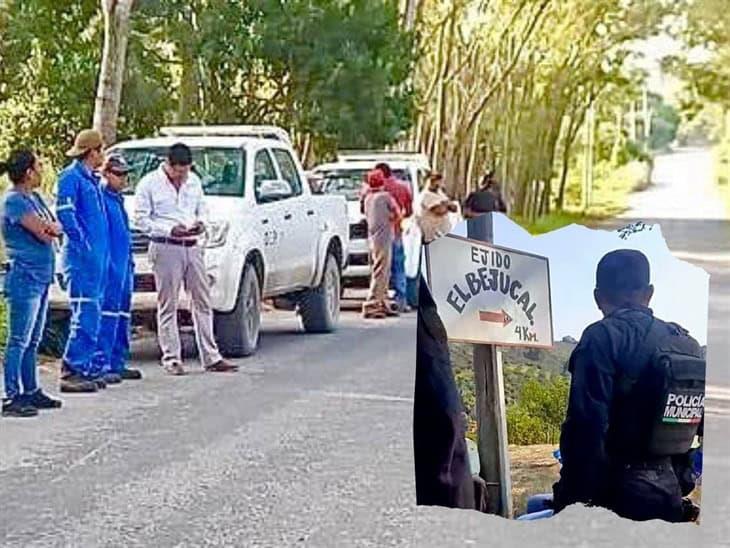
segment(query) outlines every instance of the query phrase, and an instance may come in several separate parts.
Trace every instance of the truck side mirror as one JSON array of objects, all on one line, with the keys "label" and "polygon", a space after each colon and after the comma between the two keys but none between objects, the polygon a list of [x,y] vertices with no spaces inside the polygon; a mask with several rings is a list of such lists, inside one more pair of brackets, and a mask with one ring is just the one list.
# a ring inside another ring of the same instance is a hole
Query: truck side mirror
[{"label": "truck side mirror", "polygon": [[259,200],[263,202],[267,202],[279,200],[286,198],[292,195],[292,189],[288,182],[281,180],[263,180],[260,185],[258,195]]}]

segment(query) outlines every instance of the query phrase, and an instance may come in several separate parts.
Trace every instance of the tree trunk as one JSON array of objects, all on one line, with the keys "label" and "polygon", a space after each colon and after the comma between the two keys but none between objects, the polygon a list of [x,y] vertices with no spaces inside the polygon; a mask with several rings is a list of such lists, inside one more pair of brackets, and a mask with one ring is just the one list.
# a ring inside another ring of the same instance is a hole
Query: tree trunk
[{"label": "tree trunk", "polygon": [[123,84],[130,23],[130,18],[134,0],[101,0],[101,6],[104,17],[104,41],[93,120],[93,127],[102,133],[106,145],[111,145],[116,141],[117,133],[117,125]]},{"label": "tree trunk", "polygon": [[419,4],[419,0],[405,0],[405,9],[403,21],[405,31],[411,31],[414,29],[417,17],[418,8]]}]

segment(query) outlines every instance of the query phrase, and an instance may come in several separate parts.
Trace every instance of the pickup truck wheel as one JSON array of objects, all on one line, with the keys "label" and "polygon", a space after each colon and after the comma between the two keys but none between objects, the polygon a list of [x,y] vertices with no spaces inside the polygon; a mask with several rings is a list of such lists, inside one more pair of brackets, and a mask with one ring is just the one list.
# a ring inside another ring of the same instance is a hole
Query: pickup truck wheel
[{"label": "pickup truck wheel", "polygon": [[299,312],[304,329],[311,333],[326,333],[334,331],[338,323],[340,312],[341,280],[341,275],[336,256],[330,253],[327,257],[325,263],[325,269],[322,281],[318,287],[305,293],[300,301]]},{"label": "pickup truck wheel", "polygon": [[254,264],[246,263],[244,270],[235,307],[231,313],[215,313],[215,333],[221,352],[228,357],[245,357],[254,354],[258,346],[261,321],[261,288]]}]

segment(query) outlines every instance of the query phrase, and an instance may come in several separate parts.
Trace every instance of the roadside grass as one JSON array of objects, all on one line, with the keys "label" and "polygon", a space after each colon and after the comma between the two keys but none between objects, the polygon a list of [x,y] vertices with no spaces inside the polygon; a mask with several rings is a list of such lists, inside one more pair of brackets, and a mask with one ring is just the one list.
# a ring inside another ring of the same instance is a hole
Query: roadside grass
[{"label": "roadside grass", "polygon": [[563,211],[551,213],[533,221],[519,215],[512,216],[513,220],[532,234],[543,234],[574,223],[589,226],[596,226],[602,222],[627,210],[629,196],[636,191],[641,191],[647,189],[651,173],[648,164],[636,161],[616,168],[606,163],[598,164],[595,169],[595,179],[590,207],[583,209],[581,205],[581,176],[579,172],[571,175],[566,190],[566,204]]}]

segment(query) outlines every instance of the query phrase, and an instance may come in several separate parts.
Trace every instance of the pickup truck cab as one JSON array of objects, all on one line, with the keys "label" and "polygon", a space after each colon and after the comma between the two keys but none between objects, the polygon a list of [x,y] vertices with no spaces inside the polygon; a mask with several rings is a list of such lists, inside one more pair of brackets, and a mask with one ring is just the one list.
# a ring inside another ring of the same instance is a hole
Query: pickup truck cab
[{"label": "pickup truck cab", "polygon": [[[328,332],[335,329],[339,320],[341,274],[346,265],[349,243],[347,206],[343,196],[313,196],[287,133],[279,128],[263,126],[212,126],[208,127],[171,127],[161,129],[162,136],[119,143],[109,150],[123,154],[132,167],[125,204],[130,220],[134,222],[134,189],[142,176],[157,168],[164,160],[168,146],[181,141],[191,148],[194,162],[193,170],[202,181],[209,213],[208,229],[203,241],[207,270],[211,283],[216,337],[222,352],[231,357],[247,356],[255,352],[259,341],[262,301],[273,298],[279,306],[297,311],[304,329],[309,332]],[[157,303],[155,280],[147,255],[149,237],[133,227],[135,273],[132,317],[154,325]],[[57,316],[68,310],[68,296],[57,283],[51,289],[51,310]],[[181,310],[189,310],[189,302],[181,295]]]},{"label": "pickup truck cab", "polygon": [[[350,246],[348,265],[343,275],[345,285],[366,285],[370,277],[371,267],[369,258],[367,222],[360,209],[359,194],[367,172],[375,168],[377,164],[383,162],[389,165],[395,178],[408,184],[413,196],[413,207],[414,215],[403,221],[403,237],[406,259],[406,276],[411,279],[417,279],[421,249],[421,233],[415,218],[420,206],[420,200],[430,169],[428,159],[424,154],[384,151],[343,152],[338,155],[336,162],[322,164],[313,168],[310,177],[319,180],[320,193],[344,196],[347,200],[350,228],[349,232]],[[460,220],[460,213],[450,214],[452,227]]]}]

